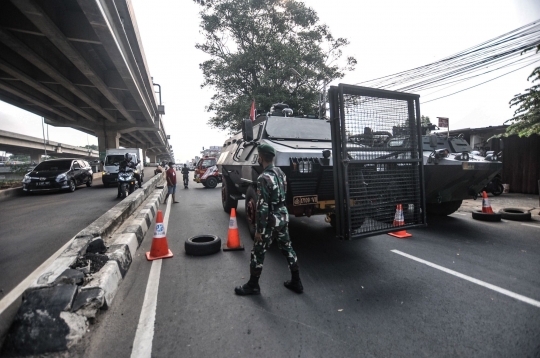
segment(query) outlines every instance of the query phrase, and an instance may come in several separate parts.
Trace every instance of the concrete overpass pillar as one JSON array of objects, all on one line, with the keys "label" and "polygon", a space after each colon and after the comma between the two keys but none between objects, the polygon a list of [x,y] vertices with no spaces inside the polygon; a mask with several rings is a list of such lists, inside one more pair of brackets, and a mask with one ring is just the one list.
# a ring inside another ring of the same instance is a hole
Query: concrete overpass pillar
[{"label": "concrete overpass pillar", "polygon": [[120,132],[114,131],[100,130],[96,130],[95,132],[98,139],[98,148],[100,161],[104,160],[106,149],[115,149],[119,148],[119,140],[121,136]]},{"label": "concrete overpass pillar", "polygon": [[41,158],[41,157],[43,153],[41,152],[31,152],[30,157],[30,161],[35,163],[38,164],[42,161]]}]

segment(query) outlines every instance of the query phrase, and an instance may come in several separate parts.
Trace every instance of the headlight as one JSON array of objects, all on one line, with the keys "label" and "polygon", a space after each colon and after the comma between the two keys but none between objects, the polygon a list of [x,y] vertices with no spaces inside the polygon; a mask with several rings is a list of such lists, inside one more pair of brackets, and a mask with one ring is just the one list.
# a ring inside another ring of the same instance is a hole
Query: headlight
[{"label": "headlight", "polygon": [[22,181],[24,183],[30,183],[31,181],[31,177],[30,177],[27,175],[25,175]]},{"label": "headlight", "polygon": [[464,152],[459,155],[456,155],[455,158],[456,160],[469,161],[469,156],[468,152]]},{"label": "headlight", "polygon": [[108,175],[110,174],[106,171],[104,171],[103,170],[102,175]]},{"label": "headlight", "polygon": [[65,181],[67,178],[66,174],[61,174],[57,176],[56,179],[57,182]]},{"label": "headlight", "polygon": [[311,173],[312,171],[312,163],[309,161],[303,161],[299,162],[299,172],[302,173]]}]

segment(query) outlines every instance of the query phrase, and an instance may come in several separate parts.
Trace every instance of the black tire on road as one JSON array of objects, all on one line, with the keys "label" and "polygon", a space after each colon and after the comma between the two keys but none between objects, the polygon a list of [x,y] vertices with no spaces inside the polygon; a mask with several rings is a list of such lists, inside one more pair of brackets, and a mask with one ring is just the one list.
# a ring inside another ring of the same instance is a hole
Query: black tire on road
[{"label": "black tire on road", "polygon": [[91,176],[86,183],[87,188],[88,187],[91,187],[92,185],[93,178]]},{"label": "black tire on road", "polygon": [[199,256],[210,255],[219,252],[221,249],[221,239],[214,235],[198,235],[190,238],[185,241],[185,248],[186,254],[194,256]]},{"label": "black tire on road", "polygon": [[456,201],[452,201],[441,203],[426,203],[426,213],[429,215],[446,216],[451,214],[458,210],[462,204],[462,200],[458,200]]},{"label": "black tire on road", "polygon": [[128,190],[127,186],[123,185],[121,187],[120,195],[122,200],[125,199],[128,195]]},{"label": "black tire on road", "polygon": [[472,212],[472,218],[477,220],[484,221],[493,222],[497,222],[501,221],[501,214],[497,213],[490,214],[481,212],[482,211],[476,210]]},{"label": "black tire on road", "polygon": [[230,197],[230,188],[231,184],[229,179],[224,179],[222,186],[221,195],[222,193],[222,204],[223,208],[226,213],[230,213],[233,207],[236,211],[238,203],[238,200],[235,200]]},{"label": "black tire on road", "polygon": [[245,197],[245,211],[247,219],[248,226],[251,238],[254,239],[255,233],[255,225],[257,205],[257,195],[254,188],[250,186],[247,191]]},{"label": "black tire on road", "polygon": [[74,192],[76,189],[76,184],[74,180],[72,178],[69,182],[69,192]]},{"label": "black tire on road", "polygon": [[208,177],[206,180],[206,187],[212,189],[216,187],[218,183],[217,179],[214,177]]},{"label": "black tire on road", "polygon": [[521,209],[515,208],[504,208],[500,210],[499,209],[499,213],[503,219],[518,221],[530,221],[531,219],[531,213],[527,211]]}]

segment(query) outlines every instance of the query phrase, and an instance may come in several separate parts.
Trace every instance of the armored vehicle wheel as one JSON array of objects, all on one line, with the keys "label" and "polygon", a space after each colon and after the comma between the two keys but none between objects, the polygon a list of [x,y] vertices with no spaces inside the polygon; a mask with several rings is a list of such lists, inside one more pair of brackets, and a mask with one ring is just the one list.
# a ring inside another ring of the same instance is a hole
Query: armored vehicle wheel
[{"label": "armored vehicle wheel", "polygon": [[209,177],[206,181],[206,187],[212,189],[216,187],[218,183],[217,179],[214,177]]},{"label": "armored vehicle wheel", "polygon": [[245,200],[245,210],[247,218],[248,226],[250,233],[251,238],[254,239],[255,233],[256,211],[257,200],[257,196],[255,191],[253,187],[249,187],[246,193]]},{"label": "armored vehicle wheel", "polygon": [[504,188],[502,184],[500,183],[496,183],[495,186],[495,190],[494,188],[491,192],[494,196],[498,196],[502,194],[504,192]]},{"label": "armored vehicle wheel", "polygon": [[458,210],[462,203],[462,200],[458,200],[456,201],[452,201],[441,203],[426,203],[426,213],[429,215],[446,216],[451,214]]},{"label": "armored vehicle wheel", "polygon": [[235,200],[230,197],[230,188],[231,184],[229,180],[228,179],[224,179],[222,186],[221,194],[222,196],[222,202],[223,208],[225,212],[230,213],[233,208],[236,210],[238,204],[238,200]]}]

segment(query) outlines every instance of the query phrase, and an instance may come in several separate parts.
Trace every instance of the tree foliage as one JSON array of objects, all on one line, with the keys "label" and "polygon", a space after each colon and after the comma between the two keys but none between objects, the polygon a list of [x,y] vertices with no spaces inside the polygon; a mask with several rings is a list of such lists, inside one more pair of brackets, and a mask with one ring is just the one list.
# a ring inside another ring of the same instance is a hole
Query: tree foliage
[{"label": "tree foliage", "polygon": [[[527,89],[526,89],[525,93],[516,95],[509,103],[511,107],[517,106],[513,117],[510,121],[514,122],[507,128],[505,135],[507,136],[515,134],[527,137],[533,134],[540,134],[540,83],[538,83]],[[536,67],[528,78],[529,81],[532,77],[532,82],[539,81],[540,79],[540,67]],[[535,52],[540,53],[540,45],[538,45]]]},{"label": "tree foliage", "polygon": [[426,126],[426,127],[432,124],[431,123],[429,116],[427,116],[421,115],[421,124],[422,126]]},{"label": "tree foliage", "polygon": [[210,59],[199,65],[205,78],[201,87],[212,87],[215,91],[207,110],[214,113],[209,122],[215,128],[234,130],[240,129],[241,118],[248,118],[251,104],[254,99],[257,109],[269,110],[273,103],[285,102],[299,114],[317,113],[319,94],[325,84],[343,77],[346,71],[353,71],[356,64],[355,58],[351,57],[341,60],[342,50],[349,42],[344,38],[334,38],[326,25],[320,23],[316,12],[300,1],[292,0],[209,0],[204,3],[200,0],[193,0],[201,5],[201,32],[205,39],[204,43],[197,44],[196,48],[210,55]]}]

